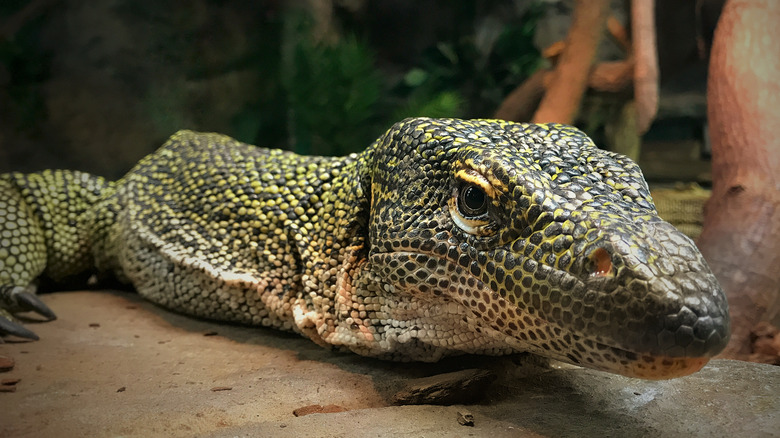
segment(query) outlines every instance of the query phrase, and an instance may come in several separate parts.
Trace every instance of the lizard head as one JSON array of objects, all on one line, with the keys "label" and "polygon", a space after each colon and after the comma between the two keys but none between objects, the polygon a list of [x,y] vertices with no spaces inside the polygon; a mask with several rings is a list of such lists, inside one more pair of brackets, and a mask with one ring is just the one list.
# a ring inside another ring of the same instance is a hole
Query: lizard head
[{"label": "lizard head", "polygon": [[399,122],[375,143],[371,179],[370,258],[372,270],[399,294],[410,294],[428,305],[429,323],[410,328],[425,332],[428,340],[454,350],[499,354],[508,351],[527,351],[578,365],[636,377],[658,379],[675,377],[695,372],[724,348],[730,334],[726,297],[693,241],[658,217],[640,168],[626,157],[596,148],[588,137],[576,128],[554,124],[520,124],[493,120],[415,119]]}]

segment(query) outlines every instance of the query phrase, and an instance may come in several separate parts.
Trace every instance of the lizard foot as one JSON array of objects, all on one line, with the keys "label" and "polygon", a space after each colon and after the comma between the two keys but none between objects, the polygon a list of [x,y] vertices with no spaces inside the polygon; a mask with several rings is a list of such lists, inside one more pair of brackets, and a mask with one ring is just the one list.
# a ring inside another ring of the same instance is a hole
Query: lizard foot
[{"label": "lizard foot", "polygon": [[39,339],[35,333],[23,326],[14,316],[17,313],[26,312],[30,311],[42,316],[48,320],[56,319],[56,316],[52,310],[35,295],[35,286],[31,285],[27,287],[13,286],[0,286],[0,335],[10,335],[28,339],[37,340]]}]

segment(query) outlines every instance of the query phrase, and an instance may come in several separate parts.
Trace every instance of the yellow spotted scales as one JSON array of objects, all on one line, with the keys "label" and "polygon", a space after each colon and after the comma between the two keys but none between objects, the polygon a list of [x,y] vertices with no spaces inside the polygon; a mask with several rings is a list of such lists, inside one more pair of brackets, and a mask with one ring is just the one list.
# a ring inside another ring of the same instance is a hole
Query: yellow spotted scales
[{"label": "yellow spotted scales", "polygon": [[33,293],[37,276],[62,280],[94,270],[111,273],[131,284],[144,297],[167,308],[199,317],[295,331],[325,346],[387,359],[433,361],[450,354],[477,353],[497,355],[525,351],[592,368],[643,378],[667,378],[693,373],[724,348],[730,334],[726,297],[693,242],[657,216],[639,167],[625,157],[596,148],[582,132],[564,125],[520,124],[501,121],[414,118],[397,123],[364,152],[344,157],[307,157],[243,144],[223,135],[180,131],[115,184],[81,172],[59,171],[0,175],[0,333],[36,336],[13,320],[13,313],[29,309],[54,317]]}]

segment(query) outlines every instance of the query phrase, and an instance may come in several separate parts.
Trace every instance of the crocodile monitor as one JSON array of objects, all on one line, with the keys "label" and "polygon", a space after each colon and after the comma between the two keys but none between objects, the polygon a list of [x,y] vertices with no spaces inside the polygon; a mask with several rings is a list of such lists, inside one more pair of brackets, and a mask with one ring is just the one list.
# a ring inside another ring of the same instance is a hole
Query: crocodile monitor
[{"label": "crocodile monitor", "polygon": [[524,351],[582,366],[640,378],[663,379],[694,373],[724,348],[729,336],[728,306],[723,291],[692,241],[658,216],[639,167],[625,156],[598,149],[584,133],[566,125],[513,123],[503,121],[414,118],[398,122],[363,152],[343,157],[306,156],[244,144],[223,135],[179,131],[116,183],[78,171],[58,170],[0,175],[0,333],[37,338],[13,316],[29,309],[51,318],[55,315],[34,295],[37,277],[44,276],[57,281],[88,272],[108,273],[131,285],[146,299],[178,312],[203,318],[294,331],[324,346],[390,360],[435,361],[446,355],[470,353],[497,355]]}]

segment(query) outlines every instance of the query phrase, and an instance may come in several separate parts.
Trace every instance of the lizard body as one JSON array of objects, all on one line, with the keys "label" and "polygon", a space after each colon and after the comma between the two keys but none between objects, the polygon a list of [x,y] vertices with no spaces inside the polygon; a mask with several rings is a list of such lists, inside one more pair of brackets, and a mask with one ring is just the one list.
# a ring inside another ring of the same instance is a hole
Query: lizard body
[{"label": "lizard body", "polygon": [[246,145],[222,135],[181,131],[117,182],[71,171],[47,171],[35,174],[7,174],[0,177],[0,236],[16,237],[0,250],[0,296],[5,301],[6,332],[25,335],[25,329],[10,321],[11,313],[36,306],[31,285],[40,274],[60,279],[94,268],[129,282],[147,299],[174,310],[199,317],[296,331],[322,345],[387,359],[433,361],[447,355],[468,353],[497,354],[527,351],[575,364],[636,377],[667,378],[695,372],[724,347],[729,335],[728,307],[723,292],[692,241],[658,217],[638,165],[619,155],[597,149],[586,135],[568,126],[521,124],[500,121],[415,118],[399,122],[362,153],[343,157],[308,157]]}]

